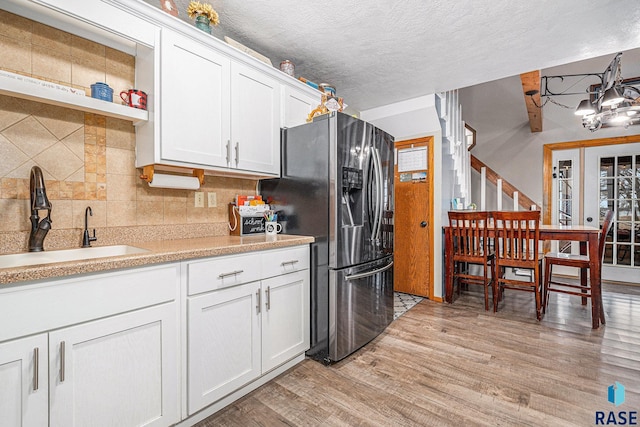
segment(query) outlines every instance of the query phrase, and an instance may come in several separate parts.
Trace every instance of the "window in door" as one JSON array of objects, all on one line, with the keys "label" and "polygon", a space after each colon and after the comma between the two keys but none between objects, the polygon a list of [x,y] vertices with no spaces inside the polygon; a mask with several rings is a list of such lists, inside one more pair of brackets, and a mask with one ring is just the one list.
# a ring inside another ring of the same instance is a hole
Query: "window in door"
[{"label": "window in door", "polygon": [[615,210],[614,222],[606,241],[604,260],[604,264],[623,266],[640,267],[640,199],[637,195],[640,191],[640,155],[601,156],[599,171],[599,216],[601,225],[607,210]]},{"label": "window in door", "polygon": [[[573,216],[573,176],[572,159],[566,160],[559,160],[556,173],[557,179],[557,201],[556,205],[558,210],[557,213],[557,223],[561,225],[571,225]],[[565,253],[571,253],[571,241],[560,241],[558,251]]]}]

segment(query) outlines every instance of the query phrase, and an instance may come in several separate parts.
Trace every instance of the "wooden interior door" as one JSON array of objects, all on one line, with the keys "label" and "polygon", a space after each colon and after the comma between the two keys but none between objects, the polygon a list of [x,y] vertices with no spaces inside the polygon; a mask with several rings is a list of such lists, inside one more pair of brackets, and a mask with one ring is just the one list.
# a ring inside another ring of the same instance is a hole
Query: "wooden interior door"
[{"label": "wooden interior door", "polygon": [[433,214],[433,137],[427,137],[395,142],[396,160],[394,171],[395,212],[394,224],[395,230],[394,253],[394,291],[429,297],[433,294],[433,270],[432,266],[433,238],[432,218]]}]

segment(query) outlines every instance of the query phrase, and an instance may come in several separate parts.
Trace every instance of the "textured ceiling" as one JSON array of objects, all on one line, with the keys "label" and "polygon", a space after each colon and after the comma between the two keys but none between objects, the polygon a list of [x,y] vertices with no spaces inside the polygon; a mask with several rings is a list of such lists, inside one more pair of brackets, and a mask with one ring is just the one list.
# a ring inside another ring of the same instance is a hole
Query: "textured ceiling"
[{"label": "textured ceiling", "polygon": [[[282,59],[289,59],[296,65],[296,74],[318,83],[326,82],[334,85],[338,93],[352,109],[359,111],[436,92],[466,87],[523,73],[640,47],[640,4],[635,0],[532,0],[524,1],[502,0],[408,0],[392,2],[385,0],[356,1],[352,0],[327,0],[319,2],[292,0],[261,1],[255,0],[208,0],[220,16],[220,25],[213,30],[213,35],[221,39],[228,36],[270,58],[276,68]],[[179,10],[179,18],[191,23],[186,13],[189,0],[173,0]],[[164,0],[144,0],[157,7]]]}]

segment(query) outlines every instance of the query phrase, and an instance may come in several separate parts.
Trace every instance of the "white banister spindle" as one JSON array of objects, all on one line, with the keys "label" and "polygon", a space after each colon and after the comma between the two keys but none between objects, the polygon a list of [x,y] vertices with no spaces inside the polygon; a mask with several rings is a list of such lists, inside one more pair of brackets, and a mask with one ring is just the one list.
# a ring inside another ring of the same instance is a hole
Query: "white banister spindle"
[{"label": "white banister spindle", "polygon": [[519,193],[516,191],[514,191],[513,196],[513,201],[514,205],[513,209],[514,211],[518,211],[519,209],[519,202],[518,204]]},{"label": "white banister spindle", "polygon": [[497,190],[497,209],[498,211],[502,210],[502,179],[497,179],[497,184],[496,182]]},{"label": "white banister spindle", "polygon": [[486,167],[482,166],[484,167],[481,167],[481,184],[480,191],[481,189],[480,196],[480,210],[485,212],[486,208]]}]

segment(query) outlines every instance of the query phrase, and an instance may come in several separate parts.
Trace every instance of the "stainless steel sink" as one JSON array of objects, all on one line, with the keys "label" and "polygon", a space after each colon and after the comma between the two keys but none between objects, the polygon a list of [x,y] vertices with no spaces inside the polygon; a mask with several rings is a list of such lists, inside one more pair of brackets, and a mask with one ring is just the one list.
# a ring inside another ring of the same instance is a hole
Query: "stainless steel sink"
[{"label": "stainless steel sink", "polygon": [[114,245],[108,246],[49,251],[20,253],[16,254],[0,255],[0,268],[10,268],[35,265],[82,260],[142,253],[148,252],[148,250],[132,246],[124,245]]}]

